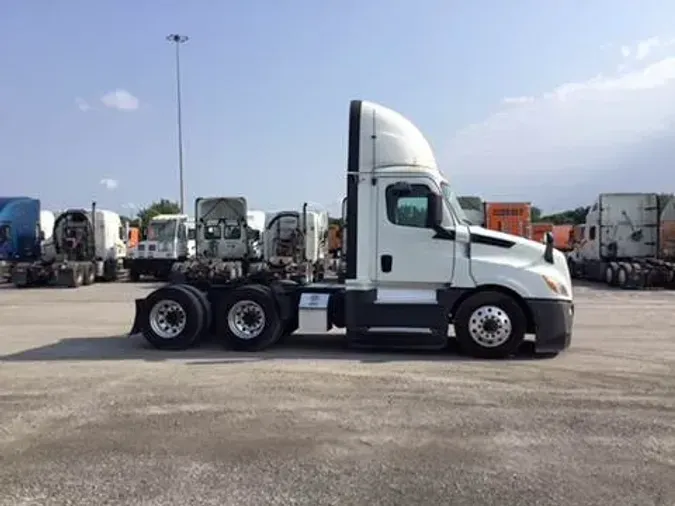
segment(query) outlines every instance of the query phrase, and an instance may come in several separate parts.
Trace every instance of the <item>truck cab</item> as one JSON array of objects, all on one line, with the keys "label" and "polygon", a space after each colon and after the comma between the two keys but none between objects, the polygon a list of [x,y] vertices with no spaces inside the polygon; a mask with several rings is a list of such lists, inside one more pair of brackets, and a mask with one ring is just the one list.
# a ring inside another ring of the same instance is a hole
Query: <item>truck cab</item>
[{"label": "truck cab", "polygon": [[658,193],[605,193],[600,194],[589,210],[583,227],[578,228],[572,249],[567,256],[570,268],[575,277],[596,281],[602,281],[609,285],[624,288],[640,288],[650,286],[671,286],[675,280],[675,265],[663,260],[662,237],[659,233],[661,222],[661,207]]},{"label": "truck cab", "polygon": [[128,262],[130,268],[132,280],[137,281],[144,275],[151,276],[162,279],[168,278],[175,263],[184,261],[195,256],[196,252],[196,235],[194,222],[186,214],[162,214],[152,217],[147,225],[145,240],[139,241]]}]

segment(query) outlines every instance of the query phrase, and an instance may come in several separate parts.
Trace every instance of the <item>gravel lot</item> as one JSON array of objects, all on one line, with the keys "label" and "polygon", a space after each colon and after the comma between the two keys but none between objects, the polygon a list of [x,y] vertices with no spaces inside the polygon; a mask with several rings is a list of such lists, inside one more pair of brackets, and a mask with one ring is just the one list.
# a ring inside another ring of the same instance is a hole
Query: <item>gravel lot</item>
[{"label": "gravel lot", "polygon": [[472,360],[453,354],[353,353],[342,350],[338,338],[295,339],[282,347],[259,354],[235,354],[211,346],[187,352],[162,352],[147,349],[141,340],[122,337],[132,322],[133,298],[148,292],[153,285],[116,284],[85,287],[75,290],[0,288],[0,505],[8,505],[284,505],[488,505],[675,505],[675,292],[620,292],[577,286],[577,317],[572,348],[554,359],[534,360],[526,355],[512,361],[488,362]]}]

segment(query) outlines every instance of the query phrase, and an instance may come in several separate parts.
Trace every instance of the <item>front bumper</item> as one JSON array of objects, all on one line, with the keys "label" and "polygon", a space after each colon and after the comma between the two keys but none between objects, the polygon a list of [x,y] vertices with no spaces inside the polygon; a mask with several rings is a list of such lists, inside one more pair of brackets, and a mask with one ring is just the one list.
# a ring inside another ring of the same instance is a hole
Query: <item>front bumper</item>
[{"label": "front bumper", "polygon": [[573,322],[574,320],[574,306],[573,301],[532,299],[527,301],[534,320],[535,330],[535,353],[557,353],[564,350],[570,346],[571,342]]}]

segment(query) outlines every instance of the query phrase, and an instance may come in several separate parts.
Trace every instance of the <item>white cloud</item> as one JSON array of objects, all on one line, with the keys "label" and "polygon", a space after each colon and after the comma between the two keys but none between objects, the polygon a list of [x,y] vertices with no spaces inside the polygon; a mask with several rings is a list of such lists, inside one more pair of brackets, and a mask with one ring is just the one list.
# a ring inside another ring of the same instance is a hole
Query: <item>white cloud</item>
[{"label": "white cloud", "polygon": [[[610,171],[631,152],[650,139],[671,131],[675,117],[675,56],[612,75],[600,74],[584,81],[565,83],[532,99],[504,100],[509,103],[520,102],[520,107],[504,107],[483,122],[472,125],[458,132],[441,153],[442,162],[451,177],[469,187],[476,182],[482,182],[476,189],[461,190],[524,196],[541,202],[535,191],[543,185],[552,194],[564,192],[560,187],[566,185],[572,187],[597,176],[600,170]],[[618,183],[609,178],[606,186]],[[635,170],[654,170],[650,166]],[[567,197],[575,200],[574,192]]]},{"label": "white cloud", "polygon": [[511,104],[511,105],[528,104],[534,102],[535,98],[530,96],[519,96],[517,97],[507,97],[503,99],[503,103],[508,105]]},{"label": "white cloud", "polygon": [[90,111],[91,107],[88,102],[85,99],[78,97],[75,98],[75,103],[77,107],[80,111],[85,112]]},{"label": "white cloud", "polygon": [[139,209],[139,206],[137,204],[130,202],[128,203],[126,203],[122,204],[122,208],[126,210],[135,210]]},{"label": "white cloud", "polygon": [[140,104],[139,100],[129,92],[123,89],[117,89],[114,91],[108,92],[101,97],[101,101],[105,107],[126,111],[133,111],[138,109]]},{"label": "white cloud", "polygon": [[116,179],[106,178],[104,178],[100,180],[100,184],[106,188],[108,190],[114,190],[118,187],[119,183]]},{"label": "white cloud", "polygon": [[653,49],[658,47],[662,44],[658,37],[653,37],[648,39],[641,41],[637,44],[637,50],[636,48],[635,58],[638,60],[642,60],[646,58]]},{"label": "white cloud", "polygon": [[651,56],[654,56],[654,52],[660,52],[675,44],[675,38],[666,38],[655,36],[630,44],[621,46],[621,54],[625,59],[632,58],[635,60],[640,61],[644,60]]}]

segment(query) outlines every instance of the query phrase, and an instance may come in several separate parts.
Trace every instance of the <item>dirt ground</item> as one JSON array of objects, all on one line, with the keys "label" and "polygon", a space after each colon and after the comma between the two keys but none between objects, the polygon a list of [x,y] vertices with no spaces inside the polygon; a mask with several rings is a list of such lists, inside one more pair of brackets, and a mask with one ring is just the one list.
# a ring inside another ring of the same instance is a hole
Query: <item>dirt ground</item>
[{"label": "dirt ground", "polygon": [[140,339],[123,337],[131,325],[134,298],[147,293],[153,285],[116,284],[85,287],[75,290],[0,288],[0,505],[312,505],[575,505],[675,505],[675,292],[619,292],[585,286],[575,288],[577,312],[572,349],[552,359],[533,359],[526,354],[514,360],[493,362],[470,360],[456,354],[348,352],[342,349],[338,334],[322,338],[297,338],[282,346],[256,355],[227,352],[214,345],[186,352],[164,352],[148,349]]}]

